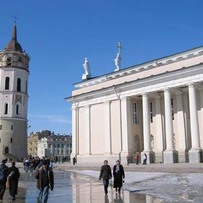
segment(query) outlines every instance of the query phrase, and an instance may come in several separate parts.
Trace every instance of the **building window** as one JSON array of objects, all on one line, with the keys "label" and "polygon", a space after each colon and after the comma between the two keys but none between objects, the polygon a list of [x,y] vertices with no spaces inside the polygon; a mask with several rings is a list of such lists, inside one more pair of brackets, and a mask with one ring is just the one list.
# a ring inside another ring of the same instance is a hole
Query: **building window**
[{"label": "building window", "polygon": [[4,114],[7,115],[8,113],[8,103],[5,103],[4,110]]},{"label": "building window", "polygon": [[58,144],[58,148],[60,148],[60,144]]},{"label": "building window", "polygon": [[17,103],[16,108],[16,115],[19,115],[19,105]]},{"label": "building window", "polygon": [[61,150],[61,154],[63,155],[63,150]]},{"label": "building window", "polygon": [[150,120],[152,124],[153,122],[153,106],[151,101],[150,103]]},{"label": "building window", "polygon": [[138,116],[137,107],[137,103],[134,102],[132,105],[133,105],[133,122],[134,124],[138,124]]},{"label": "building window", "polygon": [[13,58],[9,57],[7,59],[7,66],[11,66],[11,63],[12,59]]},{"label": "building window", "polygon": [[7,77],[5,79],[5,90],[9,90],[9,87],[10,79],[11,78]]},{"label": "building window", "polygon": [[0,130],[2,130],[2,125],[0,125]]},{"label": "building window", "polygon": [[17,80],[17,91],[20,92],[21,92],[21,79],[19,77]]},{"label": "building window", "polygon": [[11,137],[10,139],[10,143],[13,143],[13,139]]},{"label": "building window", "polygon": [[172,97],[171,100],[171,110],[172,116],[172,120],[174,120],[174,101]]},{"label": "building window", "polygon": [[13,130],[13,125],[11,125],[11,130]]},{"label": "building window", "polygon": [[19,62],[23,62],[23,58],[21,57],[19,57],[18,60]]}]

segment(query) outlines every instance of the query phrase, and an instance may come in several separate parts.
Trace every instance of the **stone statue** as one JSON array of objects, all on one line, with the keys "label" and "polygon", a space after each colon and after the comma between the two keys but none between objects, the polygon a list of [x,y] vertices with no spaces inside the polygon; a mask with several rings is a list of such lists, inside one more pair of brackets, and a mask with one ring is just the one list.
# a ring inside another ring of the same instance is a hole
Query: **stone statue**
[{"label": "stone statue", "polygon": [[116,58],[114,60],[116,68],[114,71],[116,71],[120,70],[120,62],[121,58],[120,57],[120,53],[117,53]]},{"label": "stone statue", "polygon": [[82,76],[82,78],[83,80],[91,78],[91,75],[89,66],[89,62],[86,56],[85,59],[83,66],[85,71],[85,72]]}]

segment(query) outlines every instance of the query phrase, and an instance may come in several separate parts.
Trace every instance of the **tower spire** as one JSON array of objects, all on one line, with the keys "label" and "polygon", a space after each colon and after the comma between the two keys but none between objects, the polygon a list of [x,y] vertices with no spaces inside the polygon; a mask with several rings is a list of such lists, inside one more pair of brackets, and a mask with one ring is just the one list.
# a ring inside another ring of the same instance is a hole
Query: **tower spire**
[{"label": "tower spire", "polygon": [[12,39],[16,41],[17,43],[17,32],[16,21],[14,21],[14,23],[12,35]]}]

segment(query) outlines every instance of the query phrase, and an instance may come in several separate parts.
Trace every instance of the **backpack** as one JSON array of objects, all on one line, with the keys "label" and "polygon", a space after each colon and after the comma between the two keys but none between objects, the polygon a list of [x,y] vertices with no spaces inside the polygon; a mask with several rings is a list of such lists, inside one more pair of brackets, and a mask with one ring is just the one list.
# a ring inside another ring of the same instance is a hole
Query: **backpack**
[{"label": "backpack", "polygon": [[0,181],[5,181],[7,178],[7,167],[3,166],[1,166],[0,169]]}]

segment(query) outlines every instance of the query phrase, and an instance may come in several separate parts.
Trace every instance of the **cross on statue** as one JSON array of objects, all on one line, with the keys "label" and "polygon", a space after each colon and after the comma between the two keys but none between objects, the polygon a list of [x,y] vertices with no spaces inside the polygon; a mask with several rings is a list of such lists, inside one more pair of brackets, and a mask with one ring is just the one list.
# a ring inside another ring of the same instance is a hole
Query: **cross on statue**
[{"label": "cross on statue", "polygon": [[121,42],[118,42],[118,44],[116,46],[118,50],[118,53],[121,54],[121,49],[124,47],[121,46]]}]

